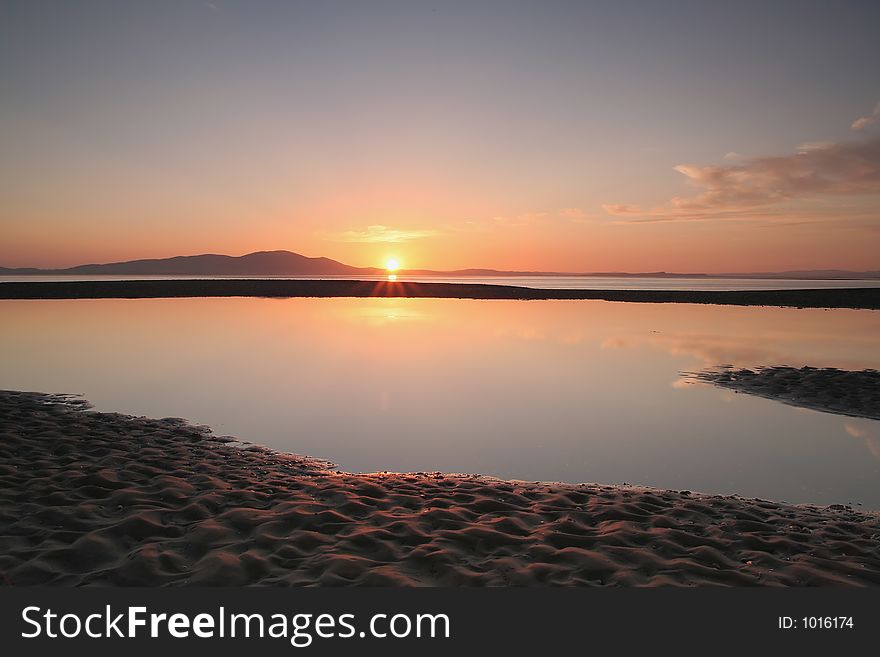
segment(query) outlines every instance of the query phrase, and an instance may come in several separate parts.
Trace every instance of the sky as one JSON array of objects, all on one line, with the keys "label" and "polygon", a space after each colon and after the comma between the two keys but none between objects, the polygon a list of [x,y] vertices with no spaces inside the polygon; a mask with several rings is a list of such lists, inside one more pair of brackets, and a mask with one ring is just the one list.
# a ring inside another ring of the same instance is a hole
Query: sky
[{"label": "sky", "polygon": [[393,256],[406,268],[488,267],[507,270],[720,272],[839,268],[880,270],[880,2],[688,1],[324,2],[203,0],[0,1],[0,266],[62,266],[174,255],[284,249],[361,266],[379,266]]}]

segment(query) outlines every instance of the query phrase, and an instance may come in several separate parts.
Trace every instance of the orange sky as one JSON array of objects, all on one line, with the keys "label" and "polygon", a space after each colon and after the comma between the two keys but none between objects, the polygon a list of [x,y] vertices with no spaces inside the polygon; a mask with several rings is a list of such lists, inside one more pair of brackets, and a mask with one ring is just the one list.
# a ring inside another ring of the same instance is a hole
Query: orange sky
[{"label": "orange sky", "polygon": [[348,8],[291,4],[242,6],[221,1],[208,4],[188,3],[60,6],[48,12],[37,3],[19,3],[0,23],[0,266],[48,267],[211,252],[239,255],[257,250],[285,249],[362,266],[379,266],[393,256],[406,268],[448,269],[478,267],[513,270],[722,272],[800,269],[880,269],[880,108],[873,63],[880,60],[876,7],[817,8],[809,21],[796,3],[670,7],[641,3],[635,13],[623,2],[600,7],[560,1],[553,13],[513,2],[501,14],[487,6],[421,8],[407,3]]}]

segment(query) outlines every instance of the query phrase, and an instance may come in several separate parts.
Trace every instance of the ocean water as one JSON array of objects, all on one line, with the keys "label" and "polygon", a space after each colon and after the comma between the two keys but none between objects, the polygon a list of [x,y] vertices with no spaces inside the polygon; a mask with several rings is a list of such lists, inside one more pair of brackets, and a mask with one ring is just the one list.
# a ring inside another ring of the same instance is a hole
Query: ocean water
[{"label": "ocean water", "polygon": [[210,425],[221,435],[232,435],[277,449],[329,459],[348,471],[436,471],[477,473],[528,480],[635,484],[808,503],[845,503],[880,509],[880,422],[828,414],[690,382],[682,373],[715,366],[804,365],[850,369],[880,368],[880,311],[618,303],[599,301],[533,301],[430,299],[225,299],[61,300],[0,301],[0,388],[84,394],[98,409],[158,417],[175,416]]}]

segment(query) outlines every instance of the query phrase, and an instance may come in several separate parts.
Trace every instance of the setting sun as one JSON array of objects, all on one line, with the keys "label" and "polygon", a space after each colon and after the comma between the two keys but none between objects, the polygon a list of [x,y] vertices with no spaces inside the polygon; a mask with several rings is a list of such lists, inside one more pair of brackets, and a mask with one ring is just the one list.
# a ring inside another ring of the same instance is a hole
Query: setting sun
[{"label": "setting sun", "polygon": [[[126,637],[132,647],[156,638],[267,639],[298,649],[345,637],[394,648],[393,638],[452,650],[482,641],[499,652],[547,641],[568,645],[583,637],[559,594],[493,593],[500,603],[482,609],[454,589],[695,587],[687,599],[634,607],[621,592],[597,593],[588,628],[597,637],[643,626],[628,653],[649,657],[660,631],[688,618],[689,637],[705,647],[732,626],[715,587],[733,588],[757,601],[735,621],[737,646],[772,654],[804,635],[824,635],[857,647],[877,599],[837,593],[839,586],[880,586],[880,0],[827,0],[366,2],[190,0],[142,2],[0,0],[0,578],[0,588],[45,587],[45,604],[21,607],[21,622],[0,622],[0,645],[30,639]],[[349,611],[235,611],[263,586],[383,588],[385,614],[355,591]],[[223,587],[208,606],[158,614],[132,603],[141,592],[168,586]],[[119,589],[97,614],[51,611],[51,591],[88,585]],[[405,606],[414,586],[452,589],[448,603],[424,613]],[[735,588],[790,588],[785,606]]]}]

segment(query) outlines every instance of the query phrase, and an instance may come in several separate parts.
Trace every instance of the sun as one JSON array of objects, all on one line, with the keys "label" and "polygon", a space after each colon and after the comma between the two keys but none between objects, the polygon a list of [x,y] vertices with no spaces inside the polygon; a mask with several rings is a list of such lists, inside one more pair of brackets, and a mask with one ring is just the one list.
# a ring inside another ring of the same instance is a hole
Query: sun
[{"label": "sun", "polygon": [[395,272],[400,268],[400,264],[398,260],[394,258],[391,258],[386,261],[385,266],[386,270],[390,272]]}]

